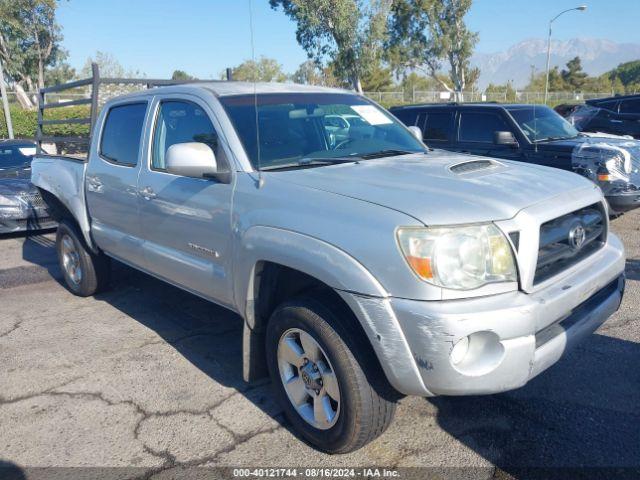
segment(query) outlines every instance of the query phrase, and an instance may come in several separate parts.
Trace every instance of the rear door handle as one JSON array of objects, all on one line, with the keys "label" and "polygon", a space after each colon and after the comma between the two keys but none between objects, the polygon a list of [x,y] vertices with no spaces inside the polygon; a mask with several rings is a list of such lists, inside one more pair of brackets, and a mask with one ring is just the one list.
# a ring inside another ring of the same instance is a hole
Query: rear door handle
[{"label": "rear door handle", "polygon": [[150,200],[156,198],[157,194],[155,193],[151,187],[148,186],[139,191],[141,195],[145,200]]}]

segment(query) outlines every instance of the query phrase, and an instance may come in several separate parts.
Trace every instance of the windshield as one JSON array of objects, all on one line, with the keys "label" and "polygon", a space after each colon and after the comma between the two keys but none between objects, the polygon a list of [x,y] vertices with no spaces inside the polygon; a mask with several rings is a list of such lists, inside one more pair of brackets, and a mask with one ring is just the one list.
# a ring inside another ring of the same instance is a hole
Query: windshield
[{"label": "windshield", "polygon": [[[254,168],[264,170],[275,169],[281,166],[297,166],[330,164],[326,159],[356,160],[387,152],[391,155],[426,151],[425,147],[388,113],[358,95],[349,94],[315,93],[275,94],[245,95],[222,97],[220,100],[232,121]],[[258,105],[256,116],[255,101]],[[256,122],[259,128],[256,133]]]},{"label": "windshield", "polygon": [[21,168],[29,165],[35,152],[35,146],[22,145],[18,146],[4,146],[0,145],[0,169],[13,168]]},{"label": "windshield", "polygon": [[568,122],[553,110],[545,106],[525,106],[523,107],[507,107],[508,111],[530,141],[535,142],[549,140],[575,138],[579,132]]}]

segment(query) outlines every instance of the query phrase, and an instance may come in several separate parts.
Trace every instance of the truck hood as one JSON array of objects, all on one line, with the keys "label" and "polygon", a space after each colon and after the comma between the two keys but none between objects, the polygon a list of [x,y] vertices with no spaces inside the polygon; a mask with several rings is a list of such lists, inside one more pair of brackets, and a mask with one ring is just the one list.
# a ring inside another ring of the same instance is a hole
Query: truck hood
[{"label": "truck hood", "polygon": [[7,196],[21,195],[25,194],[36,193],[37,191],[36,187],[29,182],[31,181],[27,178],[5,177],[0,176],[0,195]]},{"label": "truck hood", "polygon": [[593,186],[591,182],[575,174],[551,168],[474,156],[454,154],[438,150],[425,154],[415,154],[307,169],[273,172],[268,176],[307,187],[353,198],[399,211],[411,216],[427,225],[454,224],[494,221],[512,218],[522,209],[572,190]]}]

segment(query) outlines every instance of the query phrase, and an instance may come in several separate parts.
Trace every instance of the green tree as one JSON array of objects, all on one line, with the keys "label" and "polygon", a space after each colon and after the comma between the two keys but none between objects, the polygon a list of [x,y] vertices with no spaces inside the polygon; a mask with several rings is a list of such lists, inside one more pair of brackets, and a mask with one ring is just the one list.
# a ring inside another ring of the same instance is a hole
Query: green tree
[{"label": "green tree", "polygon": [[299,84],[318,85],[325,85],[325,77],[323,69],[315,62],[311,60],[307,60],[301,64],[292,76],[292,81]]},{"label": "green tree", "polygon": [[[470,59],[478,39],[478,34],[469,30],[463,20],[471,6],[472,0],[394,0],[391,9],[392,13],[389,23],[388,59],[398,73],[416,69],[424,71],[439,83],[446,90],[455,94],[456,99],[461,100],[463,90],[476,82],[479,76],[479,70],[470,67]],[[440,75],[444,62],[449,66],[447,80]]]},{"label": "green tree", "polygon": [[68,82],[72,80],[76,77],[76,71],[67,62],[62,62],[53,67],[46,70],[45,81],[45,86],[48,86],[60,84]]},{"label": "green tree", "polygon": [[61,37],[60,28],[55,19],[57,0],[0,0],[0,54],[7,74],[14,83],[22,107],[30,108],[34,105],[24,92],[24,87],[32,91],[36,87],[41,88],[45,86],[45,75],[48,67],[53,67],[59,62],[63,61],[67,54],[60,46]]},{"label": "green tree", "polygon": [[393,78],[391,69],[378,63],[369,68],[366,73],[362,78],[361,83],[364,91],[375,92],[384,91],[393,86]]},{"label": "green tree", "polygon": [[92,76],[92,63],[96,63],[99,68],[100,77],[121,78],[125,77],[125,70],[113,54],[107,52],[97,51],[93,57],[87,58],[81,70],[81,76],[84,78]]},{"label": "green tree", "polygon": [[180,70],[174,70],[174,71],[171,78],[172,80],[181,81],[188,81],[197,80],[197,78],[190,75],[185,72],[186,71]]},{"label": "green tree", "polygon": [[[232,69],[232,76],[233,80],[244,81],[281,82],[286,81],[288,76],[283,72],[281,65],[274,59],[261,56],[258,61],[247,60]],[[226,72],[222,72],[221,78],[226,78]]]},{"label": "green tree", "polygon": [[577,56],[565,64],[567,68],[562,70],[561,73],[562,78],[567,85],[569,87],[574,91],[579,91],[584,84],[586,79],[589,76],[584,72],[583,72],[580,58]]},{"label": "green tree", "polygon": [[485,89],[484,93],[487,97],[487,100],[492,101],[496,100],[506,102],[516,102],[516,91],[511,81],[508,81],[506,84],[502,85],[489,84]]},{"label": "green tree", "polygon": [[386,20],[392,0],[268,0],[273,9],[282,8],[285,14],[297,23],[296,39],[311,59],[322,65],[330,64],[336,77],[348,81],[353,89],[362,93],[362,80],[380,61],[383,51],[383,44],[386,34]]},{"label": "green tree", "polygon": [[437,81],[430,77],[422,75],[416,72],[411,72],[406,75],[404,75],[401,81],[400,86],[405,92],[422,91],[432,91],[438,88],[439,83]]},{"label": "green tree", "polygon": [[[549,91],[554,92],[565,91],[570,90],[557,66],[550,69],[549,74]],[[526,91],[534,91],[541,92],[545,90],[546,72],[542,72],[541,74],[535,75],[526,87]]]},{"label": "green tree", "polygon": [[611,81],[622,85],[627,92],[632,92],[640,90],[640,60],[628,62],[618,65],[616,68],[605,74]]},{"label": "green tree", "polygon": [[105,78],[144,78],[146,75],[138,70],[126,69],[122,66],[115,56],[109,52],[97,51],[93,57],[87,58],[81,70],[80,75],[83,78],[91,77],[92,73],[92,63],[98,64],[100,77]]}]

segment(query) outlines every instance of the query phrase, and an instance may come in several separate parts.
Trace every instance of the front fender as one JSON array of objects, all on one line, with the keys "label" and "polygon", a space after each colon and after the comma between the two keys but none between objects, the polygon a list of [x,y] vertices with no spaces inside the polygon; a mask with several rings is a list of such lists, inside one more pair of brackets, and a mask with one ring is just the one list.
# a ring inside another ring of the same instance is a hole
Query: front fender
[{"label": "front fender", "polygon": [[366,268],[355,259],[339,248],[316,238],[290,230],[265,226],[254,226],[245,231],[234,254],[235,275],[234,296],[238,311],[246,313],[247,305],[252,305],[254,300],[253,280],[256,266],[260,261],[270,261],[302,272],[337,290],[353,292],[366,296],[387,297],[388,293]]}]

